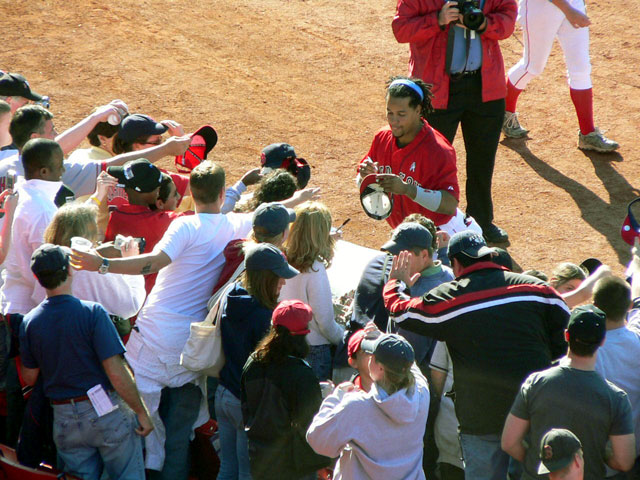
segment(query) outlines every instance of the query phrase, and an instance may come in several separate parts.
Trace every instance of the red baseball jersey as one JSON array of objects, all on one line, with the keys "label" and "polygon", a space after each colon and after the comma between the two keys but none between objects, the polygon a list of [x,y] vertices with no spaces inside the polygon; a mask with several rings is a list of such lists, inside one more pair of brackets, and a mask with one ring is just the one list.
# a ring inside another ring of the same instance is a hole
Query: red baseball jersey
[{"label": "red baseball jersey", "polygon": [[[392,173],[398,175],[404,181],[426,189],[447,191],[458,200],[459,196],[455,150],[443,135],[424,122],[423,127],[414,140],[404,147],[399,148],[389,126],[382,128],[375,136],[368,154],[361,162],[369,158],[374,162],[378,163],[380,173]],[[450,221],[451,216],[433,212],[423,207],[405,195],[394,195],[394,204],[392,213],[386,220],[393,229],[407,216],[416,212],[434,221],[437,227]]]}]

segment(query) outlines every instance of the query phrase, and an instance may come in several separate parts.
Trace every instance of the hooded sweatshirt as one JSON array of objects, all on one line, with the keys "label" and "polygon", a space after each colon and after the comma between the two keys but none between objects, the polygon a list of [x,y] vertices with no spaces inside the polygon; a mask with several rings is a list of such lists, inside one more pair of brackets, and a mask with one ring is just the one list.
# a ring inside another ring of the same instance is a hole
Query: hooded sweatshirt
[{"label": "hooded sweatshirt", "polygon": [[241,375],[243,367],[250,355],[255,349],[260,340],[267,334],[270,325],[272,310],[264,307],[253,297],[248,292],[238,281],[230,290],[223,306],[223,311],[220,322],[222,345],[225,356],[225,364],[220,373],[219,383],[240,399],[241,395]]},{"label": "hooded sweatshirt", "polygon": [[416,385],[409,390],[403,389],[390,396],[375,382],[369,392],[358,391],[346,393],[338,388],[325,399],[318,413],[314,418],[307,432],[307,441],[318,454],[330,457],[340,457],[334,473],[334,480],[346,479],[353,480],[365,479],[380,480],[394,479],[413,480],[425,479],[422,465],[423,441],[429,406],[429,393],[426,380],[415,364],[412,369]]}]

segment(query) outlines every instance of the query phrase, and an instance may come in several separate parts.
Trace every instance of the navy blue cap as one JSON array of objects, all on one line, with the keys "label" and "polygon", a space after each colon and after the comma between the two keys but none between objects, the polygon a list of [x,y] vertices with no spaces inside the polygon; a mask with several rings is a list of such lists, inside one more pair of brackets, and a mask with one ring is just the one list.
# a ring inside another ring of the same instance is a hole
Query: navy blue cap
[{"label": "navy blue cap", "polygon": [[289,279],[294,277],[301,272],[289,265],[283,253],[278,248],[271,244],[265,243],[260,243],[250,248],[245,257],[245,263],[246,269],[250,271],[259,270],[269,270],[282,278]]},{"label": "navy blue cap", "polygon": [[274,169],[281,168],[284,161],[289,158],[296,158],[296,154],[294,148],[290,145],[286,143],[275,143],[269,145],[262,150],[261,157],[261,163],[263,167],[273,168]]},{"label": "navy blue cap", "polygon": [[30,267],[33,273],[38,277],[42,275],[52,274],[58,271],[67,271],[69,264],[69,257],[71,250],[67,247],[55,245],[48,243],[43,244],[35,250],[31,257]]},{"label": "navy blue cap", "polygon": [[418,223],[410,222],[400,224],[394,231],[390,240],[380,248],[394,255],[398,255],[402,250],[409,250],[413,248],[427,249],[432,247],[433,238],[428,229]]},{"label": "navy blue cap", "polygon": [[415,359],[415,354],[413,348],[406,339],[399,335],[395,334],[382,334],[376,341],[373,348],[373,354],[376,361],[393,370],[398,371],[402,371],[408,369],[413,363]]},{"label": "navy blue cap", "polygon": [[584,305],[575,308],[572,312],[567,327],[570,339],[588,345],[596,345],[601,343],[606,334],[606,314],[600,309],[592,305]]},{"label": "navy blue cap", "polygon": [[146,159],[141,159],[133,160],[126,163],[122,166],[113,166],[107,168],[107,173],[117,178],[120,184],[124,185],[125,187],[133,189],[141,193],[147,193],[151,192],[160,186],[162,179],[162,172],[154,165]]},{"label": "navy blue cap", "polygon": [[12,73],[2,73],[0,76],[0,95],[5,96],[18,97],[22,97],[32,101],[38,101],[42,100],[42,96],[32,91],[28,82],[23,75]]},{"label": "navy blue cap", "polygon": [[283,233],[289,224],[295,221],[296,217],[295,211],[286,207],[279,203],[264,203],[258,206],[253,215],[253,227],[260,227],[266,230],[270,236],[274,236]]},{"label": "navy blue cap", "polygon": [[459,232],[453,235],[450,240],[448,246],[447,256],[452,257],[458,253],[462,253],[472,258],[479,258],[496,252],[493,248],[488,247],[482,235],[466,229],[465,231]]},{"label": "navy blue cap", "polygon": [[150,116],[136,113],[137,114],[132,114],[123,119],[120,125],[120,128],[117,134],[118,138],[125,142],[132,142],[141,137],[156,135],[160,135],[164,133],[168,130],[168,127],[156,121],[152,118]]}]

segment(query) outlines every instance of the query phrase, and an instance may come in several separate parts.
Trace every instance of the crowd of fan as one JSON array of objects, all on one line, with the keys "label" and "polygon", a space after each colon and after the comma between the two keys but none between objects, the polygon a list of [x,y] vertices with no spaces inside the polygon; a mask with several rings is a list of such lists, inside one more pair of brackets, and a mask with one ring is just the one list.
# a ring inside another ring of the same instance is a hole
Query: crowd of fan
[{"label": "crowd of fan", "polygon": [[[190,440],[195,429],[215,418],[220,437],[220,479],[313,479],[319,476],[350,479],[497,478],[574,478],[639,478],[635,435],[640,434],[640,304],[640,253],[634,249],[627,282],[613,276],[607,266],[562,264],[548,276],[536,269],[516,274],[507,251],[489,248],[478,233],[467,231],[446,236],[421,214],[408,215],[365,268],[355,293],[352,315],[345,325],[336,321],[328,272],[337,246],[330,210],[318,200],[320,189],[307,187],[310,169],[287,143],[265,147],[260,163],[229,188],[222,165],[199,158],[188,175],[164,171],[153,163],[174,155],[182,166],[194,142],[179,123],[130,112],[121,100],[104,105],[65,132],[57,134],[51,112],[43,107],[22,76],[3,73],[0,79],[0,188],[3,192],[0,246],[2,267],[1,378],[6,400],[6,422],[1,425],[2,442],[16,449],[19,462],[32,468],[46,462],[83,479],[187,479],[190,473]],[[217,311],[225,362],[216,379],[181,367],[180,358],[193,322],[202,322],[210,311]],[[209,134],[205,155],[216,144]],[[92,147],[78,148],[86,138]]]}]

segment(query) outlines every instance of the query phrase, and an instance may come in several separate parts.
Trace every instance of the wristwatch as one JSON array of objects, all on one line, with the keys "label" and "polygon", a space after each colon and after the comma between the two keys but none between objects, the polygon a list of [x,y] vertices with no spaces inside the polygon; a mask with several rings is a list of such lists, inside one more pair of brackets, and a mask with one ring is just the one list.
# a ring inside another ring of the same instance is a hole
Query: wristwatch
[{"label": "wristwatch", "polygon": [[99,274],[104,274],[108,273],[110,264],[108,259],[107,258],[103,258],[102,260],[102,264],[100,266],[98,270]]}]

